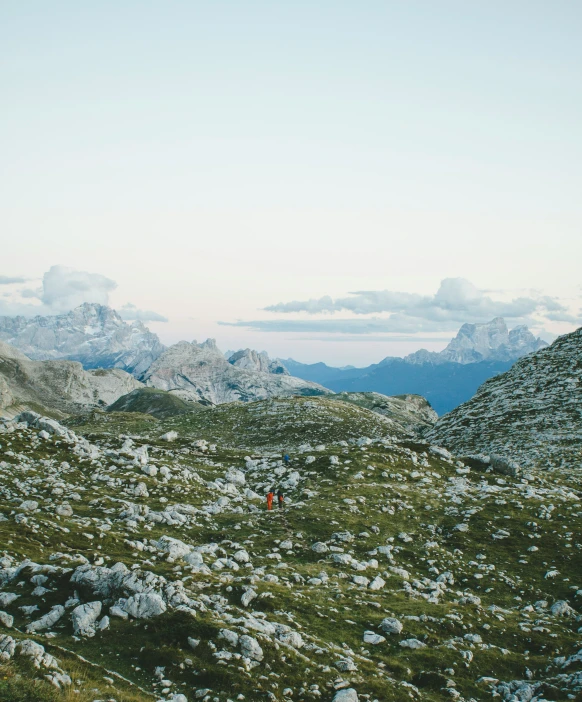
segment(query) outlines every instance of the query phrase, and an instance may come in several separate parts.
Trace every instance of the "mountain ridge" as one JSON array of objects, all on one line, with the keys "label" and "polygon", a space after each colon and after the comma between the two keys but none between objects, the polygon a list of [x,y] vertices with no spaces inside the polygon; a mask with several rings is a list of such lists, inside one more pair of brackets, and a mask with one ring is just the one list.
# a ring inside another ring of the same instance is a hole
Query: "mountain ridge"
[{"label": "mountain ridge", "polygon": [[69,360],[81,362],[85,369],[98,368],[119,368],[139,377],[165,349],[159,338],[139,320],[130,324],[121,319],[118,313],[110,307],[95,303],[85,303],[67,313],[51,316],[37,316],[32,318],[0,316],[0,340],[22,351],[30,360]]},{"label": "mountain ridge", "polygon": [[[284,372],[278,372],[283,366],[256,352],[248,350],[236,353],[228,361],[218,348],[214,339],[209,339],[202,343],[181,341],[170,347],[154,362],[142,377],[146,385],[175,393],[184,400],[219,404],[236,401],[254,401],[272,396],[303,395],[325,395],[331,392],[320,385],[294,377]],[[265,367],[271,371],[258,370]]]},{"label": "mountain ridge", "polygon": [[0,416],[11,417],[26,409],[50,411],[59,415],[82,412],[95,407],[106,407],[125,394],[143,386],[139,381],[121,369],[99,369],[85,370],[79,362],[63,360],[36,361],[30,359],[20,351],[0,341]]}]

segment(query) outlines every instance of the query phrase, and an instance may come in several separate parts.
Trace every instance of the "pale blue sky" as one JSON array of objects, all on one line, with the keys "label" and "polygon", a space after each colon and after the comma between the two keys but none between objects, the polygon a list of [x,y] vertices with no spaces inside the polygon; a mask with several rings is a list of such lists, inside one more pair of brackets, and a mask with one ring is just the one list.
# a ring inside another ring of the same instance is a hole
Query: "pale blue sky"
[{"label": "pale blue sky", "polygon": [[279,353],[292,345],[292,355],[312,358],[327,353],[347,362],[350,353],[380,357],[378,342],[315,345],[297,335],[217,326],[215,322],[281,318],[256,310],[280,302],[344,295],[353,290],[394,290],[433,295],[443,278],[467,277],[479,288],[540,288],[544,294],[570,298],[579,285],[582,139],[582,4],[571,0],[294,2],[35,1],[0,2],[0,180],[2,251],[0,273],[40,277],[51,265],[60,264],[108,276],[119,283],[111,302],[154,309],[171,319],[160,331],[170,340],[217,335],[223,346],[253,345]]}]

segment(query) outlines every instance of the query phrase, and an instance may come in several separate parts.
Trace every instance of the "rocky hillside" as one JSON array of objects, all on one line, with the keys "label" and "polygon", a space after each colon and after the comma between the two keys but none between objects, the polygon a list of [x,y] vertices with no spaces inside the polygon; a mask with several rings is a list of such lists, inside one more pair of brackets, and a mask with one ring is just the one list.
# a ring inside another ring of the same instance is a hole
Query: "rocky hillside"
[{"label": "rocky hillside", "polygon": [[[202,401],[219,404],[237,401],[247,402],[274,396],[305,395],[322,395],[330,392],[326,389],[314,383],[302,380],[277,371],[277,365],[248,350],[226,360],[212,338],[200,344],[182,341],[169,348],[152,364],[143,377],[146,385],[169,391],[188,401]],[[263,362],[270,369],[266,372],[258,369]]]},{"label": "rocky hillside", "polygon": [[120,368],[139,377],[165,349],[157,335],[149,331],[141,322],[127,323],[111,308],[98,304],[86,303],[63,315],[30,318],[20,317],[0,317],[0,340],[17,348],[33,360],[44,360],[65,359],[79,361],[85,369],[101,368]]},{"label": "rocky hillside", "polygon": [[545,469],[565,466],[577,470],[582,464],[582,328],[572,333],[558,338],[552,345],[520,360],[509,371],[485,382],[472,399],[441,418],[427,434],[427,438],[459,453],[501,454],[526,466],[535,466]]},{"label": "rocky hillside", "polygon": [[197,406],[195,403],[187,402],[174,394],[161,390],[149,387],[140,387],[121,397],[107,407],[107,412],[134,412],[148,414],[160,419],[164,419],[195,410]]},{"label": "rocky hillside", "polygon": [[418,395],[410,395],[388,396],[373,392],[365,393],[343,393],[335,394],[334,399],[345,401],[370,410],[374,412],[390,418],[398,423],[411,432],[421,431],[433,426],[439,417],[425,398]]},{"label": "rocky hillside", "polygon": [[[456,700],[460,702],[576,699],[581,691],[582,657],[580,633],[582,503],[578,471],[526,472],[517,479],[470,468],[440,448],[412,440],[401,428],[369,410],[328,398],[289,398],[216,407],[162,421],[146,414],[96,412],[65,427],[31,413],[0,425],[0,699],[42,702],[106,700],[192,702],[265,701],[384,702]],[[265,509],[264,494],[274,485],[285,494],[285,511]],[[280,458],[286,449],[292,458],[288,466]]]},{"label": "rocky hillside", "polygon": [[64,414],[84,412],[93,407],[105,407],[129,392],[143,385],[125,371],[117,369],[84,370],[80,363],[68,361],[33,361],[16,349],[0,341],[0,416],[13,416],[26,408],[30,408],[60,416]]}]

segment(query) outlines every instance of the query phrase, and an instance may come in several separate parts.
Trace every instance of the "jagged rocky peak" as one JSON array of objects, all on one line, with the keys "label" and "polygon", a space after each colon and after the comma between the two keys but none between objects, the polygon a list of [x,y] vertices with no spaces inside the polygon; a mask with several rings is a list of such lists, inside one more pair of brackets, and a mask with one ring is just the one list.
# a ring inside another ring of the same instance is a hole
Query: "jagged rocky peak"
[{"label": "jagged rocky peak", "polygon": [[140,322],[126,323],[112,308],[94,303],[86,303],[65,314],[51,316],[21,317],[0,317],[0,339],[24,352],[29,359],[38,360],[66,359],[80,361],[84,368],[121,368],[139,377],[165,349],[157,335],[151,332]]},{"label": "jagged rocky peak", "polygon": [[276,359],[271,360],[266,352],[258,352],[248,348],[234,353],[228,358],[229,363],[238,367],[259,372],[268,373],[279,375],[291,375],[282,362]]},{"label": "jagged rocky peak", "polygon": [[281,371],[277,372],[278,363],[272,361],[266,356],[250,350],[238,352],[228,361],[218,348],[214,339],[209,339],[202,343],[182,341],[169,348],[153,363],[144,376],[144,380],[148,386],[176,393],[180,397],[188,401],[207,402],[218,404],[236,401],[252,401],[277,396],[327,394],[329,391],[319,385],[293,377]]},{"label": "jagged rocky peak", "polygon": [[422,349],[406,357],[407,362],[419,364],[452,362],[466,364],[484,361],[512,361],[549,345],[540,338],[536,338],[524,324],[509,331],[504,318],[496,317],[491,322],[479,324],[463,324],[456,336],[443,351],[436,353]]},{"label": "jagged rocky peak", "polygon": [[481,386],[473,398],[440,419],[427,434],[427,438],[459,454],[493,454],[500,455],[524,465],[543,468],[564,467],[578,468],[580,464],[580,448],[582,441],[582,328],[559,338],[551,345],[521,359],[507,372],[490,379]]},{"label": "jagged rocky peak", "polygon": [[545,347],[547,343],[533,335],[526,326],[518,326],[510,332],[503,318],[498,317],[486,324],[464,324],[456,336],[441,354],[447,360],[462,363],[468,363],[490,359],[499,360],[512,360]]}]

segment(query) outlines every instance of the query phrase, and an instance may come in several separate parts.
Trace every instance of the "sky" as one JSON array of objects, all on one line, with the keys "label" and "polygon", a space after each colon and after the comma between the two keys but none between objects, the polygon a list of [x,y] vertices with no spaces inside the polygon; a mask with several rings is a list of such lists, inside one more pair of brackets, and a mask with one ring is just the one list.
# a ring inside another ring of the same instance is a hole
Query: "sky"
[{"label": "sky", "polygon": [[143,319],[166,343],[215,337],[223,350],[250,346],[282,358],[360,365],[423,348],[439,351],[464,322],[479,323],[503,315],[511,326],[524,323],[548,339],[582,325],[581,227],[582,101],[582,4],[568,0],[456,0],[268,1],[123,0],[82,3],[67,0],[0,2],[0,314],[58,314],[86,300],[110,304],[128,319]]}]

